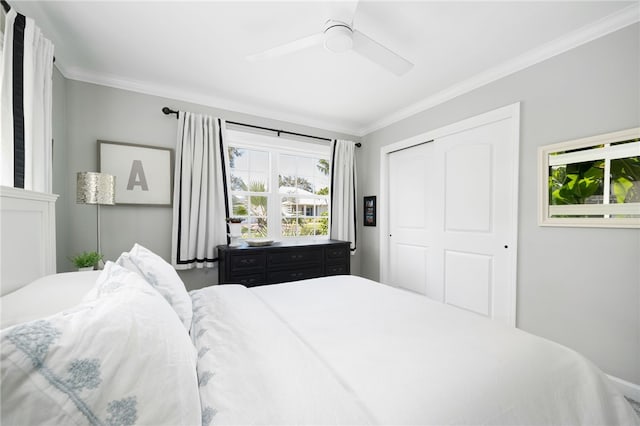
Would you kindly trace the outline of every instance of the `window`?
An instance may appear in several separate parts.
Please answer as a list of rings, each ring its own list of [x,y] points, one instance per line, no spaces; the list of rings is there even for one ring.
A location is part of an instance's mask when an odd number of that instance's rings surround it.
[[[541,177],[540,184],[541,225],[625,227],[640,227],[640,128],[551,145],[539,149],[539,156]]]
[[[232,203],[232,215],[243,219],[242,238],[296,239],[328,238],[329,204],[329,145],[311,143],[233,130],[227,130],[229,152],[230,184]]]

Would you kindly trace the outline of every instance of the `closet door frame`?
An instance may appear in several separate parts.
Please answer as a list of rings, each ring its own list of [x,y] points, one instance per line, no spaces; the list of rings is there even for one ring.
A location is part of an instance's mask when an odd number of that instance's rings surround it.
[[[518,200],[519,166],[520,102],[500,108],[427,132],[381,147],[380,152],[380,180],[379,213],[378,219],[380,228],[379,240],[380,256],[379,260],[380,270],[380,282],[389,284],[390,259],[389,246],[390,225],[389,220],[389,156],[392,152],[412,147],[433,140],[498,121],[507,119],[511,119],[511,138],[515,144],[509,174],[504,177],[504,184],[509,186],[509,190],[513,196],[510,217],[511,215],[509,249],[509,293],[510,313],[507,323],[516,326],[516,298],[518,227]]]

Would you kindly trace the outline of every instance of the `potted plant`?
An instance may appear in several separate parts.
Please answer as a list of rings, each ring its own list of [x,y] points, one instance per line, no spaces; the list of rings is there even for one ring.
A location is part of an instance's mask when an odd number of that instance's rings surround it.
[[[103,256],[97,252],[93,251],[89,252],[83,252],[77,255],[70,258],[70,259],[79,271],[91,270],[95,269],[99,262],[102,260]]]

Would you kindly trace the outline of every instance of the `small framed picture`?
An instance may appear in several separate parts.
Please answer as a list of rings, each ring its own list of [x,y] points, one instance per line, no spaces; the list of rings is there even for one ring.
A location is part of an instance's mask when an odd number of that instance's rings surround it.
[[[376,196],[364,196],[364,226],[376,226]]]
[[[127,204],[157,206],[170,206],[172,202],[172,180],[173,150],[161,147],[104,141],[98,141],[98,147],[100,171],[115,176],[115,198],[116,204]]]

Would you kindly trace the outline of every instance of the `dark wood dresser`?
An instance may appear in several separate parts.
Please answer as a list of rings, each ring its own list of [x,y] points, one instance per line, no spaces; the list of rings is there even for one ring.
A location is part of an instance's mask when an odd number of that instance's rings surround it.
[[[248,287],[285,282],[332,275],[350,274],[350,243],[344,241],[328,240],[298,243],[277,242],[270,246],[260,247],[230,247],[226,245],[218,245],[219,269],[219,284],[241,284]]]

